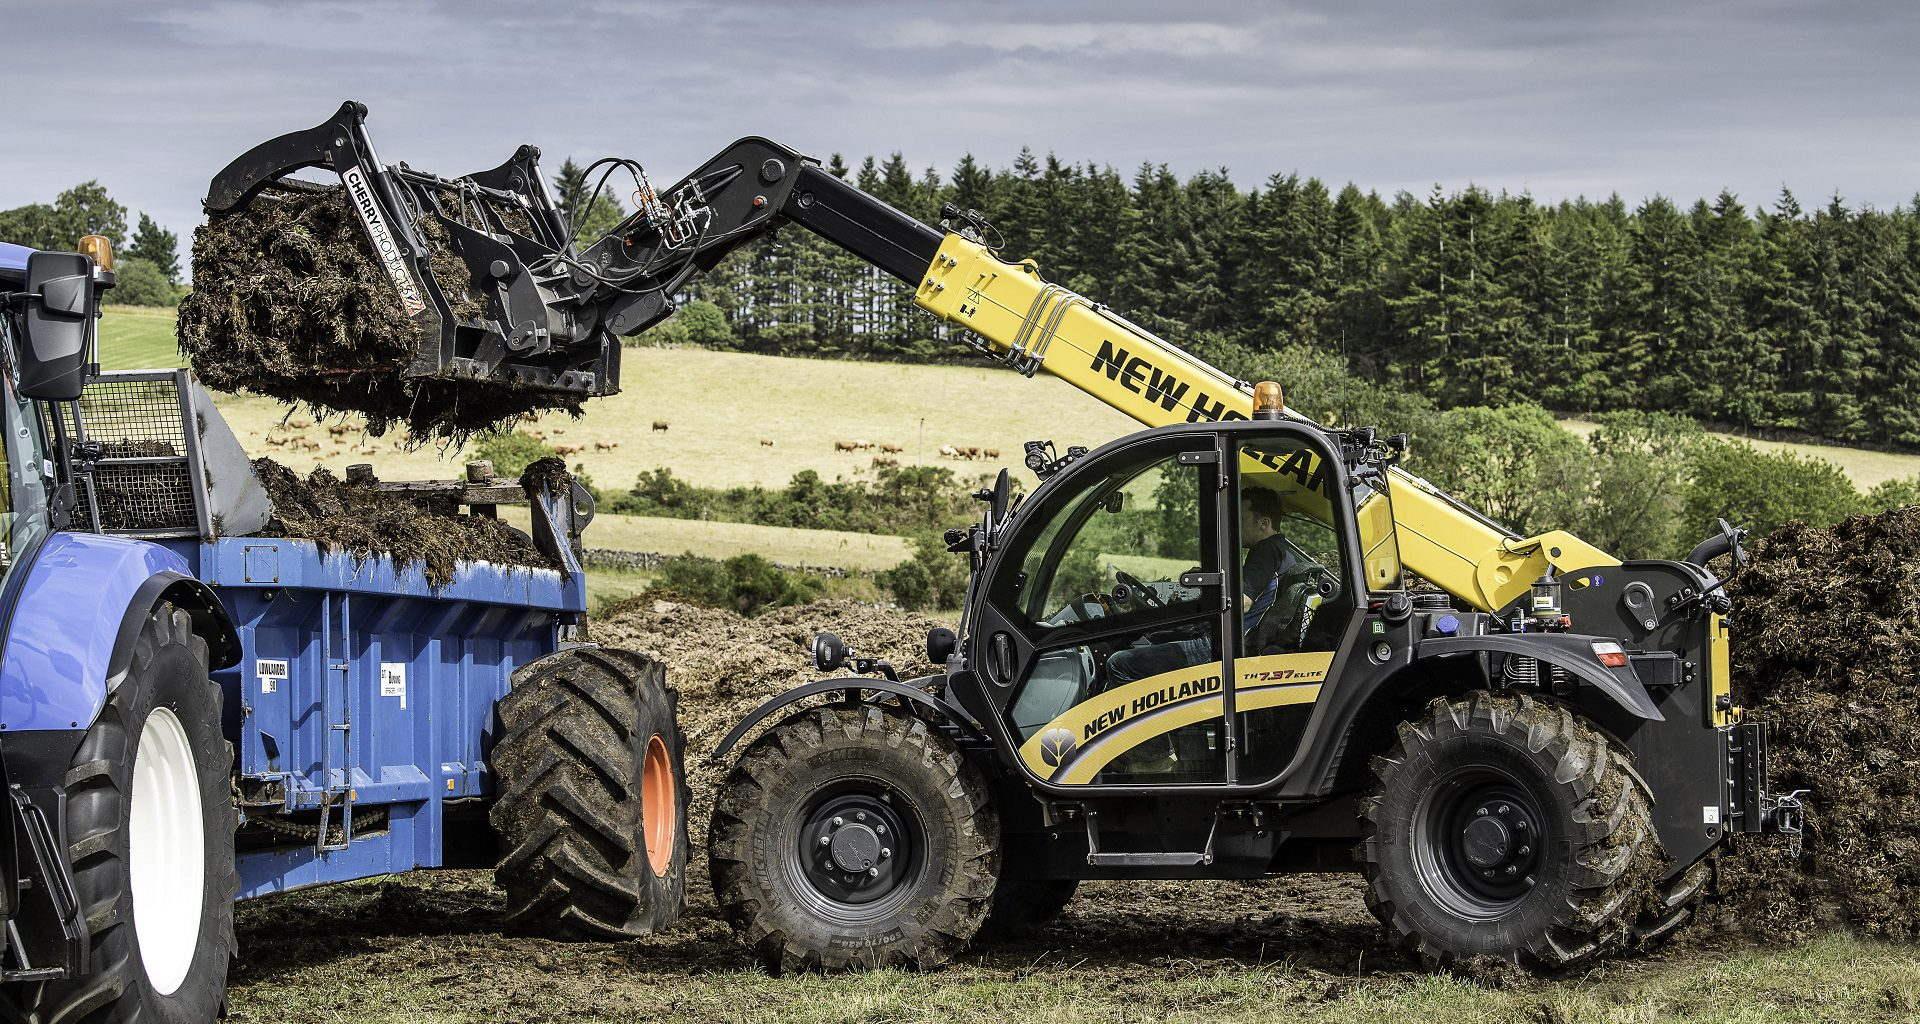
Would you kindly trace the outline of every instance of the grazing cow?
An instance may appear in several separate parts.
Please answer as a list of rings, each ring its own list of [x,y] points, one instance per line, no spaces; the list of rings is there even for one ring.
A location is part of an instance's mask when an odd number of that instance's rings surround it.
[[[996,448],[985,448],[982,453],[985,458],[995,460],[999,459],[1001,456],[1000,450]]]
[[[874,442],[864,439],[856,439],[853,443],[857,449],[864,450],[868,450],[875,447]]]
[[[959,458],[960,456],[958,449],[951,445],[941,445],[939,449],[939,453],[942,457],[953,458]]]
[[[871,463],[872,467],[876,468],[884,466],[899,466],[899,460],[893,456],[881,455],[875,455],[871,457]]]
[[[597,440],[592,443],[596,451],[610,451],[615,449],[619,446],[617,441],[611,441]]]
[[[548,435],[542,431],[532,431],[529,436],[530,436],[537,440],[544,441],[548,440]]]
[[[835,440],[833,449],[837,452],[852,452],[858,450],[858,441]]]
[[[322,446],[318,441],[309,441],[304,439],[300,442],[308,452],[319,452]]]
[[[957,450],[962,457],[970,461],[976,459],[980,456],[981,450],[978,446],[958,446]]]
[[[344,423],[328,425],[327,430],[330,436],[339,437],[350,433],[353,428],[349,425]]]
[[[758,443],[764,447],[774,447],[775,442],[771,439],[761,438]]]
[[[666,432],[669,428],[669,422],[665,420],[655,420],[652,424],[652,430],[658,432]]]
[[[878,446],[883,453],[892,454],[898,454],[903,452],[903,447],[895,444],[882,443]]]
[[[312,426],[312,420],[305,418],[292,418],[287,421],[287,425],[297,429],[303,429]]]
[[[568,445],[557,445],[552,448],[556,454],[563,457],[572,455],[580,452],[584,449],[580,446]]]

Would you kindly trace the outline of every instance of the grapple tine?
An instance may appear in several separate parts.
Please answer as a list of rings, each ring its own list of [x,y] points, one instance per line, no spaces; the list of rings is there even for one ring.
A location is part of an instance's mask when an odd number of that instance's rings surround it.
[[[285,134],[254,147],[231,162],[213,178],[204,205],[209,212],[227,212],[248,202],[261,187],[292,171],[307,167],[322,167],[337,171],[336,152],[350,149],[368,110],[364,104],[349,100],[343,104],[335,115],[315,127]]]

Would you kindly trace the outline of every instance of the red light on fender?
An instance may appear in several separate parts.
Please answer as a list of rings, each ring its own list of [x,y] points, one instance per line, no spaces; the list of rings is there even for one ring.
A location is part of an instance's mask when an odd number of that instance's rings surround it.
[[[1602,641],[1593,643],[1592,648],[1597,659],[1605,666],[1611,668],[1625,668],[1628,664],[1628,656],[1618,643]]]

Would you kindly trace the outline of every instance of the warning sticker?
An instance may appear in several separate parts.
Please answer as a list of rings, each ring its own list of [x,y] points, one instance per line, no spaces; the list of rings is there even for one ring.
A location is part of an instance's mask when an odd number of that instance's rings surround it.
[[[380,696],[385,697],[397,697],[403,710],[406,706],[407,687],[406,682],[406,663],[382,662],[380,672]]]
[[[1703,823],[1709,825],[1717,825],[1720,821],[1720,807],[1713,805],[1706,805],[1702,807],[1703,813]]]
[[[289,676],[289,662],[285,660],[269,659],[256,659],[256,676],[259,682],[261,694],[271,694],[277,692],[279,687]]]

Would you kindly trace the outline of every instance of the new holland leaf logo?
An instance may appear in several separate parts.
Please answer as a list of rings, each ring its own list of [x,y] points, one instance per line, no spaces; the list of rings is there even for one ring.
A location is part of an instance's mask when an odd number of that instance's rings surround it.
[[[1077,748],[1077,743],[1071,730],[1064,728],[1050,729],[1040,737],[1040,756],[1048,767],[1057,767],[1069,759]]]

